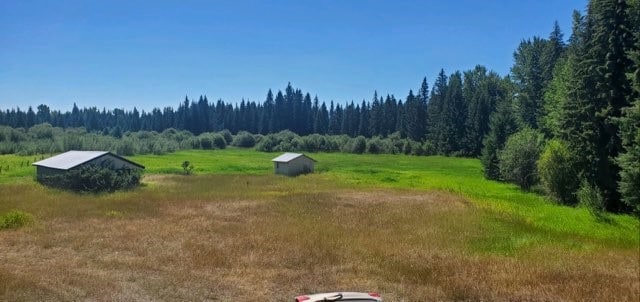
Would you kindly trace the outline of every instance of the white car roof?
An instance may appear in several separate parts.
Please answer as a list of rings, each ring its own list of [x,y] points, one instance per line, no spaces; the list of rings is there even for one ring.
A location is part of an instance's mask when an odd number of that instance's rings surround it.
[[[305,302],[328,301],[383,301],[382,298],[370,295],[369,293],[355,292],[335,292],[331,293],[325,293],[305,295],[308,299],[301,301]],[[333,297],[337,300],[332,300]]]

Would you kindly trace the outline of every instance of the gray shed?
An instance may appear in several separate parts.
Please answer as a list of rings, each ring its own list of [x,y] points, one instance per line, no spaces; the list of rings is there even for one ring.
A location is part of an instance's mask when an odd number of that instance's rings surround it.
[[[63,173],[67,171],[81,166],[90,164],[99,166],[108,161],[114,169],[144,169],[144,166],[107,151],[70,151],[36,162],[32,164],[37,167],[37,179],[41,181],[43,177]]]
[[[315,160],[303,154],[297,153],[285,153],[271,160],[274,162],[274,168],[275,174],[280,174],[290,176],[296,176],[300,174],[310,173],[314,172],[314,168]]]

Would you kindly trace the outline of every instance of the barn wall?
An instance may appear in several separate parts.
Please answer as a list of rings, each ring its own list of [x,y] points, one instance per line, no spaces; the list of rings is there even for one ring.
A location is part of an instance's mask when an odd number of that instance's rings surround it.
[[[41,166],[37,166],[36,171],[37,178],[38,180],[42,180],[43,177],[64,173],[66,171],[62,170],[54,169],[46,167]]]

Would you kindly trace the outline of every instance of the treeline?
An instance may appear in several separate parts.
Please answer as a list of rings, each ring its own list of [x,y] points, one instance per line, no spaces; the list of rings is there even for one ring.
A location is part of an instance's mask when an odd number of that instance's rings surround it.
[[[217,132],[207,132],[195,135],[188,131],[170,128],[161,132],[149,131],[127,132],[120,137],[87,131],[83,128],[69,128],[65,129],[44,123],[36,125],[28,129],[0,126],[0,154],[18,154],[23,155],[54,154],[70,150],[107,150],[121,155],[150,154],[160,155],[182,150],[200,149],[204,150],[225,149],[228,145],[243,148],[254,148],[259,151],[270,152],[302,151],[307,152],[333,152],[383,154],[432,155],[437,154],[434,146],[428,142],[420,142],[401,137],[397,131],[384,138],[380,137],[366,138],[362,136],[352,137],[345,135],[328,135],[312,134],[305,136],[300,136],[288,130],[266,135],[257,134],[241,131],[234,135],[228,129]]]
[[[55,111],[44,105],[22,111],[18,108],[0,111],[0,123],[16,131],[0,137],[0,152],[18,152],[24,150],[15,146],[19,136],[30,132],[34,125],[48,122],[53,128],[76,129],[81,126],[90,136],[132,139],[133,135],[147,137],[134,144],[137,152],[162,152],[203,145],[201,137],[210,137],[220,143],[225,131],[253,142],[262,150],[359,151],[363,145],[373,154],[379,144],[387,152],[454,155],[480,157],[486,178],[513,182],[526,189],[542,185],[549,195],[563,204],[585,204],[596,211],[640,211],[640,85],[640,1],[608,0],[590,0],[585,15],[574,11],[571,37],[566,42],[557,22],[547,38],[535,37],[522,41],[514,53],[514,63],[510,75],[503,77],[480,66],[464,72],[439,73],[430,89],[425,77],[415,92],[410,90],[404,98],[374,93],[372,100],[346,103],[324,102],[289,85],[283,91],[269,92],[263,102],[242,101],[234,105],[222,101],[210,102],[205,95],[193,100],[187,98],[176,108],[154,109],[150,112],[131,111],[73,107],[70,112]],[[166,139],[165,133],[177,133],[192,138],[184,140]],[[307,148],[303,142],[321,142],[318,148]],[[75,145],[72,138],[68,138],[62,149]],[[276,139],[293,135],[294,139]]]
[[[562,35],[557,25],[549,39],[535,38],[522,41],[514,55],[515,62],[511,73],[516,92],[512,104],[499,104],[491,119],[481,158],[488,178],[514,182],[527,189],[540,182],[551,197],[565,204],[583,204],[597,214],[606,210],[620,212],[635,211],[640,214],[640,57],[640,1],[606,0],[591,0],[585,14],[574,11],[572,33],[567,46],[563,43]]]
[[[263,135],[288,130],[303,136],[308,134],[362,136],[369,138],[376,136],[385,137],[393,133],[418,141],[430,140],[442,154],[457,153],[472,156],[479,156],[483,138],[488,130],[489,117],[497,103],[509,100],[514,88],[509,80],[478,65],[474,70],[453,73],[450,78],[442,70],[435,84],[435,88],[430,92],[425,78],[416,94],[411,90],[403,100],[391,95],[383,97],[375,93],[370,102],[340,104],[320,102],[317,97],[311,98],[310,94],[294,88],[289,84],[284,91],[278,91],[275,95],[269,90],[265,101],[261,103],[243,101],[233,106],[219,99],[216,103],[210,103],[205,95],[200,97],[195,102],[187,98],[176,108],[154,109],[150,112],[126,111],[121,109],[99,110],[95,107],[79,109],[76,104],[69,113],[52,110],[47,105],[39,105],[36,111],[29,107],[25,113],[20,108],[0,111],[0,123],[14,128],[28,128],[44,123],[63,128],[75,128],[82,127],[88,131],[119,137],[126,132],[149,131],[161,132],[167,129],[185,130],[197,135],[207,132],[218,132],[226,129],[234,133],[242,131]]]

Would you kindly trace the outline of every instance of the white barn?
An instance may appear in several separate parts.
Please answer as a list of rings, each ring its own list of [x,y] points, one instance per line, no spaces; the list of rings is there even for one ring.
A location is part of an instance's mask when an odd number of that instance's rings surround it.
[[[285,153],[271,160],[274,162],[274,168],[275,174],[278,174],[290,176],[295,176],[308,173],[313,173],[314,171],[315,160],[303,154],[297,153]]]
[[[44,177],[62,173],[80,166],[91,164],[99,166],[107,162],[116,170],[127,169],[144,169],[144,166],[107,151],[69,151],[58,155],[33,163],[36,168],[37,179],[40,180]]]

